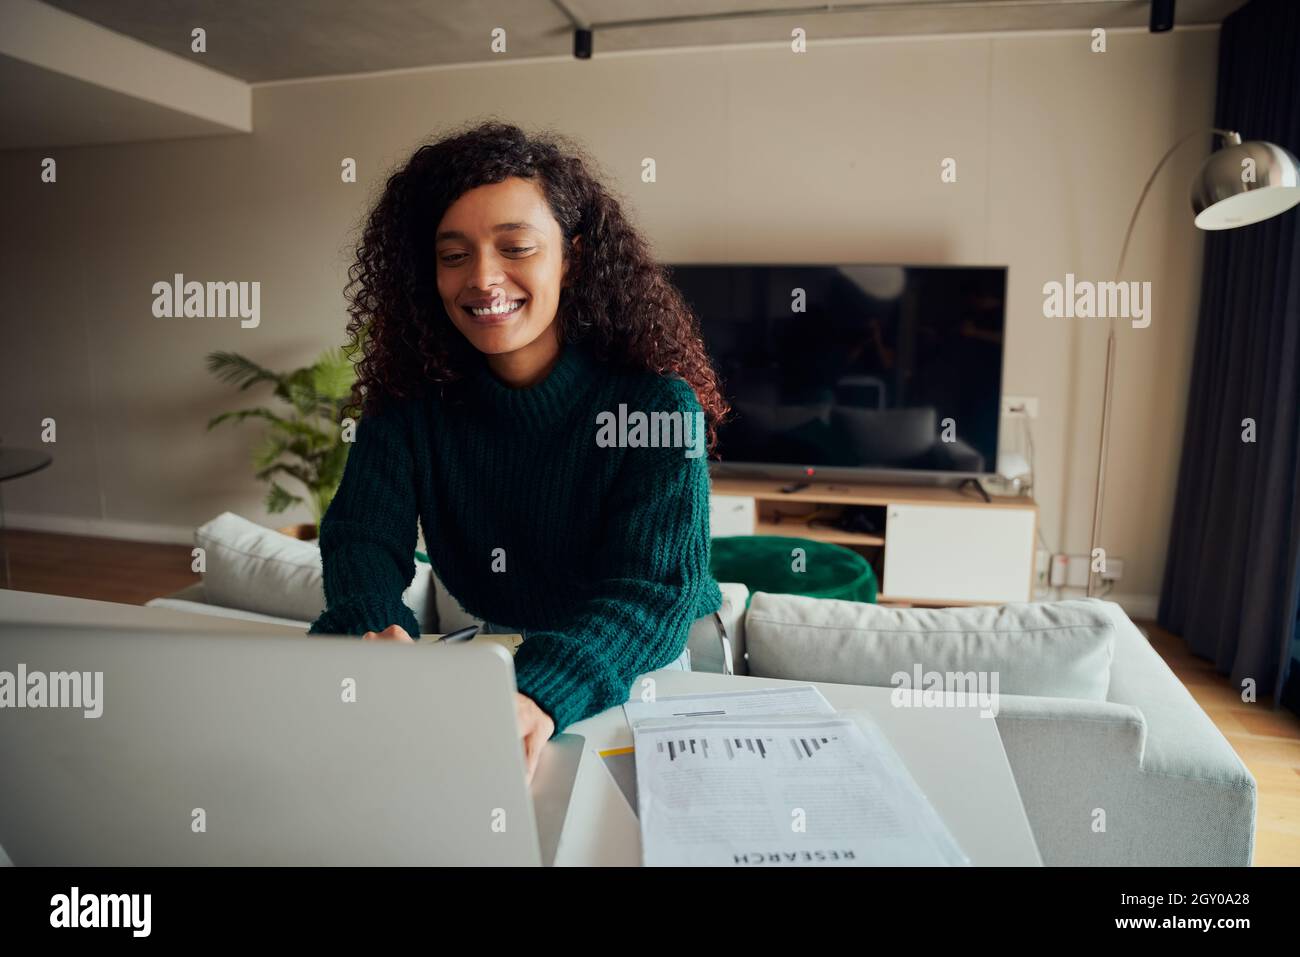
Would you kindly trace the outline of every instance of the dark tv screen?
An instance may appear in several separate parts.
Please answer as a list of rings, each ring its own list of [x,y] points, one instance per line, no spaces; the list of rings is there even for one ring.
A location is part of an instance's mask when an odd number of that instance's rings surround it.
[[[996,469],[1007,276],[1006,267],[863,265],[670,265],[670,277],[700,319],[703,338],[734,414],[719,430],[720,463],[778,474],[815,467],[819,471],[864,470],[906,473],[987,474]]]

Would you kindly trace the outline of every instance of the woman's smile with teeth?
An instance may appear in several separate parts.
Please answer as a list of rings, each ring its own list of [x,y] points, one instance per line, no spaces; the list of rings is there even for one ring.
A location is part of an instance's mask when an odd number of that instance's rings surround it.
[[[513,313],[524,303],[523,299],[507,300],[493,306],[483,308],[465,307],[472,315],[478,316],[501,315]]]

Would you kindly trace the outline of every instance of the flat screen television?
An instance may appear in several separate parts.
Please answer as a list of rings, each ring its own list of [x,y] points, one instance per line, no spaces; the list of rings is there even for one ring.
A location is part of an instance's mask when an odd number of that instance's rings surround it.
[[[1000,409],[1007,274],[1006,266],[856,265],[673,265],[668,266],[670,277],[700,319],[703,338],[734,414],[719,428],[718,461],[711,464],[714,474],[870,480],[940,481],[988,475],[996,471]]]

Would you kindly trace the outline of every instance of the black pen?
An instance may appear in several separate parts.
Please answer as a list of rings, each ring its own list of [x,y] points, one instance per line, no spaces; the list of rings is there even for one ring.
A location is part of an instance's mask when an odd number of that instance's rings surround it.
[[[471,625],[466,627],[445,635],[438,642],[443,643],[461,641],[467,641],[474,637],[479,629],[480,625]]]

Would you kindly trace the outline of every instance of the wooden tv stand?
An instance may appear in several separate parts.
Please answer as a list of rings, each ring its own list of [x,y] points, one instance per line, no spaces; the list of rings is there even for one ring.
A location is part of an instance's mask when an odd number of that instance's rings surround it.
[[[974,488],[862,483],[812,480],[808,487],[789,493],[780,490],[794,481],[714,477],[711,481],[711,518],[715,526],[725,526],[725,514],[732,509],[755,517],[750,534],[792,536],[838,544],[860,552],[871,561],[880,583],[879,604],[945,606],[1030,601],[1033,593],[1037,529],[1037,505],[1030,497],[993,497],[989,503]],[[847,531],[832,526],[846,506],[867,506],[878,529],[874,532]],[[826,524],[810,527],[806,521],[813,516]]]

